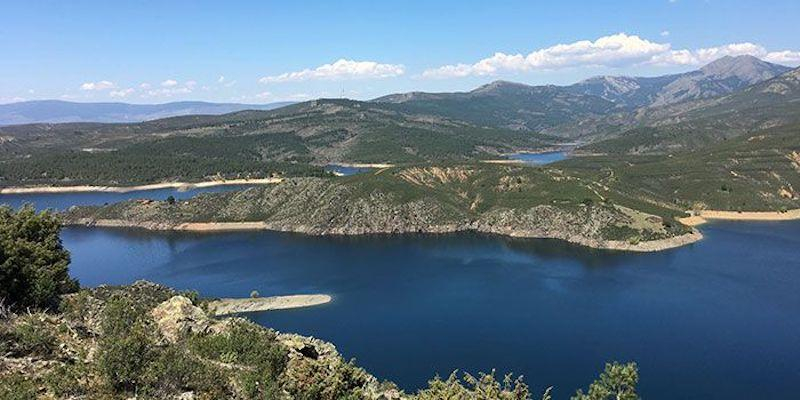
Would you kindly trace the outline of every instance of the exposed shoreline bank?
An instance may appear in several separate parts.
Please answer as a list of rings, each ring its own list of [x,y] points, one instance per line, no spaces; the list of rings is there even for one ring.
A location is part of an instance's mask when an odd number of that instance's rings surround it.
[[[784,212],[777,212],[755,211],[746,212],[730,211],[708,210],[700,211],[691,216],[677,219],[683,224],[689,226],[698,226],[706,223],[710,220],[750,221],[783,221],[800,220],[800,209],[795,209]]]
[[[395,166],[394,164],[386,163],[332,163],[328,165],[353,168],[374,168],[379,169],[390,168]]]
[[[254,185],[273,184],[282,182],[284,178],[263,178],[261,179],[239,179],[212,181],[194,182],[167,182],[152,184],[132,186],[101,186],[87,185],[65,186],[48,186],[8,187],[0,188],[0,194],[33,194],[56,193],[85,193],[94,192],[121,193],[172,188],[186,190],[218,186],[237,185]]]
[[[211,313],[216,316],[222,316],[236,314],[289,309],[310,307],[328,303],[332,300],[332,296],[325,294],[312,294],[310,295],[294,295],[248,298],[226,298],[212,301],[208,304],[208,308]]]
[[[666,250],[690,244],[700,240],[704,237],[699,231],[695,231],[675,237],[663,239],[633,243],[624,241],[602,240],[584,237],[574,237],[545,236],[535,232],[495,229],[478,228],[454,225],[430,227],[424,230],[396,231],[325,231],[319,232],[305,226],[293,227],[271,224],[259,221],[245,222],[189,222],[173,224],[150,222],[136,222],[114,219],[79,219],[68,223],[69,225],[80,226],[118,228],[137,228],[158,231],[214,232],[255,231],[260,230],[304,234],[320,236],[335,235],[347,236],[415,233],[434,234],[465,232],[474,232],[492,234],[516,238],[565,240],[570,243],[597,249],[637,252],[652,252]]]

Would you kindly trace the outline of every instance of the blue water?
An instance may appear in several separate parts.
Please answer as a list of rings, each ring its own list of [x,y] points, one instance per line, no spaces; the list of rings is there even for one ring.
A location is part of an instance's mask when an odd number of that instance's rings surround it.
[[[55,193],[33,194],[0,194],[0,204],[7,204],[17,208],[26,203],[31,203],[38,209],[65,210],[74,205],[103,205],[133,199],[141,199],[164,200],[170,196],[180,200],[190,198],[201,193],[212,193],[236,190],[241,190],[250,186],[242,185],[223,185],[185,190],[171,188],[137,191],[122,193],[107,193],[99,192],[77,193]]]
[[[543,165],[566,159],[569,155],[567,151],[552,151],[554,152],[534,153],[519,153],[508,155],[509,158],[523,161],[527,164],[538,165]]]
[[[336,173],[343,176],[355,175],[360,173],[369,172],[373,168],[360,167],[356,167],[346,166],[335,164],[328,164],[323,168],[327,171]]]
[[[72,273],[85,285],[122,284],[145,278],[183,289],[196,289],[206,296],[246,296],[254,289],[265,295],[300,293],[330,293],[335,301],[316,308],[253,314],[253,320],[278,330],[296,332],[332,341],[347,358],[353,357],[377,377],[394,381],[409,391],[419,387],[436,373],[446,375],[454,369],[521,373],[538,392],[553,384],[556,398],[568,398],[576,388],[586,385],[608,360],[635,360],[640,364],[641,390],[644,399],[784,399],[797,397],[800,367],[800,222],[776,223],[718,223],[703,228],[706,239],[691,246],[658,253],[636,254],[591,250],[551,240],[522,240],[473,234],[342,237],[318,237],[264,232],[212,234],[167,233],[75,227],[64,230],[63,239],[73,256]]]

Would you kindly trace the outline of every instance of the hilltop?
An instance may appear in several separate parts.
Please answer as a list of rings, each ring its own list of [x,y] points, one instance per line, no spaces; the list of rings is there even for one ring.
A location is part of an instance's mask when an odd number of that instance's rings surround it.
[[[216,115],[230,113],[245,110],[269,110],[292,104],[292,102],[281,102],[261,104],[215,103],[196,101],[186,101],[157,104],[134,104],[117,102],[111,103],[85,103],[56,100],[36,100],[4,104],[0,104],[0,125],[12,125],[42,123],[90,122],[111,123],[121,123],[138,122],[185,115]]]
[[[275,176],[320,175],[322,169],[311,166],[342,162],[359,163],[384,163],[427,162],[495,158],[501,153],[547,148],[556,140],[552,137],[496,128],[485,128],[442,117],[409,114],[385,109],[374,104],[348,100],[317,100],[270,111],[246,111],[218,116],[184,116],[133,124],[82,124],[28,125],[0,127],[0,174],[5,185],[28,185],[40,183],[112,185],[150,183],[166,180],[198,181],[217,176],[230,178]],[[106,165],[117,165],[113,170]]]

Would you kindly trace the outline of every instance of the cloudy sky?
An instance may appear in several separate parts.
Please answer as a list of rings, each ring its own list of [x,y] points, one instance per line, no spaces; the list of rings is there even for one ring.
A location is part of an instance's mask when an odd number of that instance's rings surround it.
[[[752,54],[772,62],[800,66],[800,0],[751,1],[747,0],[508,1],[313,1],[74,1],[1,0],[0,15],[0,103],[39,99],[154,103],[183,100],[260,103],[326,97],[372,98],[389,93],[414,90],[437,91],[467,90],[499,78],[533,84],[567,84],[598,74],[657,75],[690,70],[724,55]]]

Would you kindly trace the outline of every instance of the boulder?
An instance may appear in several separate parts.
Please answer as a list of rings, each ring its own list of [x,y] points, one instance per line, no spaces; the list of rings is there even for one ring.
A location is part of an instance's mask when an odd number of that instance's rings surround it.
[[[173,296],[172,298],[160,304],[150,312],[163,337],[170,343],[174,343],[186,337],[187,335],[207,332],[212,324],[211,321],[202,309],[193,305],[191,301],[187,298],[182,296]]]

